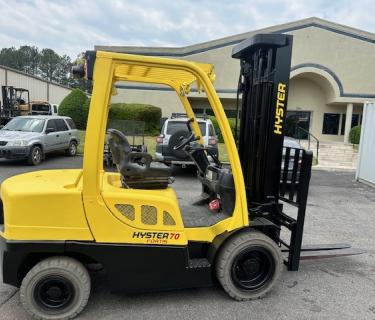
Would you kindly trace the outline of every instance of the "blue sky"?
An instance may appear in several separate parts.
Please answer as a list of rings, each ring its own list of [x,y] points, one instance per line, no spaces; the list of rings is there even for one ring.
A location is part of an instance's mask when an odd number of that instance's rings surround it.
[[[24,45],[35,45],[39,47],[49,47],[61,54],[67,54],[74,57],[79,53],[88,49],[93,49],[94,45],[174,46],[183,46],[215,39],[260,28],[314,16],[340,23],[375,33],[375,21],[374,17],[375,1],[371,0],[309,0],[239,0],[235,1],[215,0],[108,0],[0,0],[1,15],[0,24],[0,47],[6,47]]]

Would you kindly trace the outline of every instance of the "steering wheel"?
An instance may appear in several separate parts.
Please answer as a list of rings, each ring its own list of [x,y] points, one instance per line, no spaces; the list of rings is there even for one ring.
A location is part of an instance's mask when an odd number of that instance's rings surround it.
[[[193,132],[191,132],[189,136],[185,138],[182,135],[180,138],[180,143],[179,143],[173,147],[173,150],[179,150],[181,149],[187,145],[191,142],[195,140],[195,136]]]

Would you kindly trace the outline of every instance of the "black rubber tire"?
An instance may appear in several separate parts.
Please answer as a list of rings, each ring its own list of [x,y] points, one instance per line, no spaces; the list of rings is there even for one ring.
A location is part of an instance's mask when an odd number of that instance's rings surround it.
[[[34,146],[30,149],[29,154],[27,159],[27,163],[30,165],[38,165],[42,162],[44,154],[43,156],[43,152],[42,149],[40,146],[36,145],[37,146]]]
[[[57,319],[72,319],[78,315],[85,307],[89,299],[91,287],[91,280],[88,272],[84,266],[76,260],[68,257],[61,257],[58,256],[45,259],[34,266],[27,274],[23,280],[20,290],[20,299],[23,306],[28,313],[36,319],[46,320]],[[41,297],[40,288],[47,280],[56,279],[62,279],[68,283],[71,290],[70,300],[67,301],[68,305],[59,307],[59,308],[46,306],[46,302]],[[56,290],[51,287],[50,290]],[[48,295],[48,291],[44,294]]]
[[[190,136],[191,132],[185,130],[181,130],[176,132],[170,137],[169,141],[168,146],[173,155],[178,159],[182,159],[180,160],[186,159],[189,157],[187,153],[182,149],[174,150],[173,148],[180,143],[180,137],[186,138]]]
[[[229,296],[238,301],[252,300],[261,298],[270,291],[278,280],[281,274],[283,266],[283,260],[280,248],[279,248],[274,241],[259,231],[253,230],[248,230],[235,235],[225,243],[218,254],[216,261],[216,276],[223,288]],[[252,249],[259,250],[259,248],[263,248],[265,252],[268,252],[269,256],[273,261],[273,266],[269,274],[269,278],[259,287],[253,290],[243,289],[233,278],[233,269],[236,258],[245,252]]]
[[[78,145],[76,141],[71,141],[69,145],[69,148],[65,150],[65,154],[68,156],[72,156],[72,157],[77,155],[77,149]]]

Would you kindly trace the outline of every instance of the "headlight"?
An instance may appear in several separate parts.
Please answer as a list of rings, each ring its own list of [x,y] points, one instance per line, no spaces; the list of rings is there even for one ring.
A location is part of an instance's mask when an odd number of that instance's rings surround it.
[[[9,141],[7,144],[7,146],[16,146],[18,147],[27,146],[27,141],[23,140],[15,140],[13,141]]]

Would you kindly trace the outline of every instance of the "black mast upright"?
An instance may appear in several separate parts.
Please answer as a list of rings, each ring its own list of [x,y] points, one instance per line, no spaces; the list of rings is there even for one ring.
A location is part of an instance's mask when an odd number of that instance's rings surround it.
[[[248,201],[255,203],[265,203],[271,197],[277,200],[279,196],[279,190],[285,119],[286,114],[290,71],[292,48],[292,36],[283,34],[258,34],[244,41],[233,48],[232,57],[240,59],[241,69],[241,78],[239,89],[242,93],[242,105],[240,121],[240,132],[238,142],[239,154],[243,171]]]

